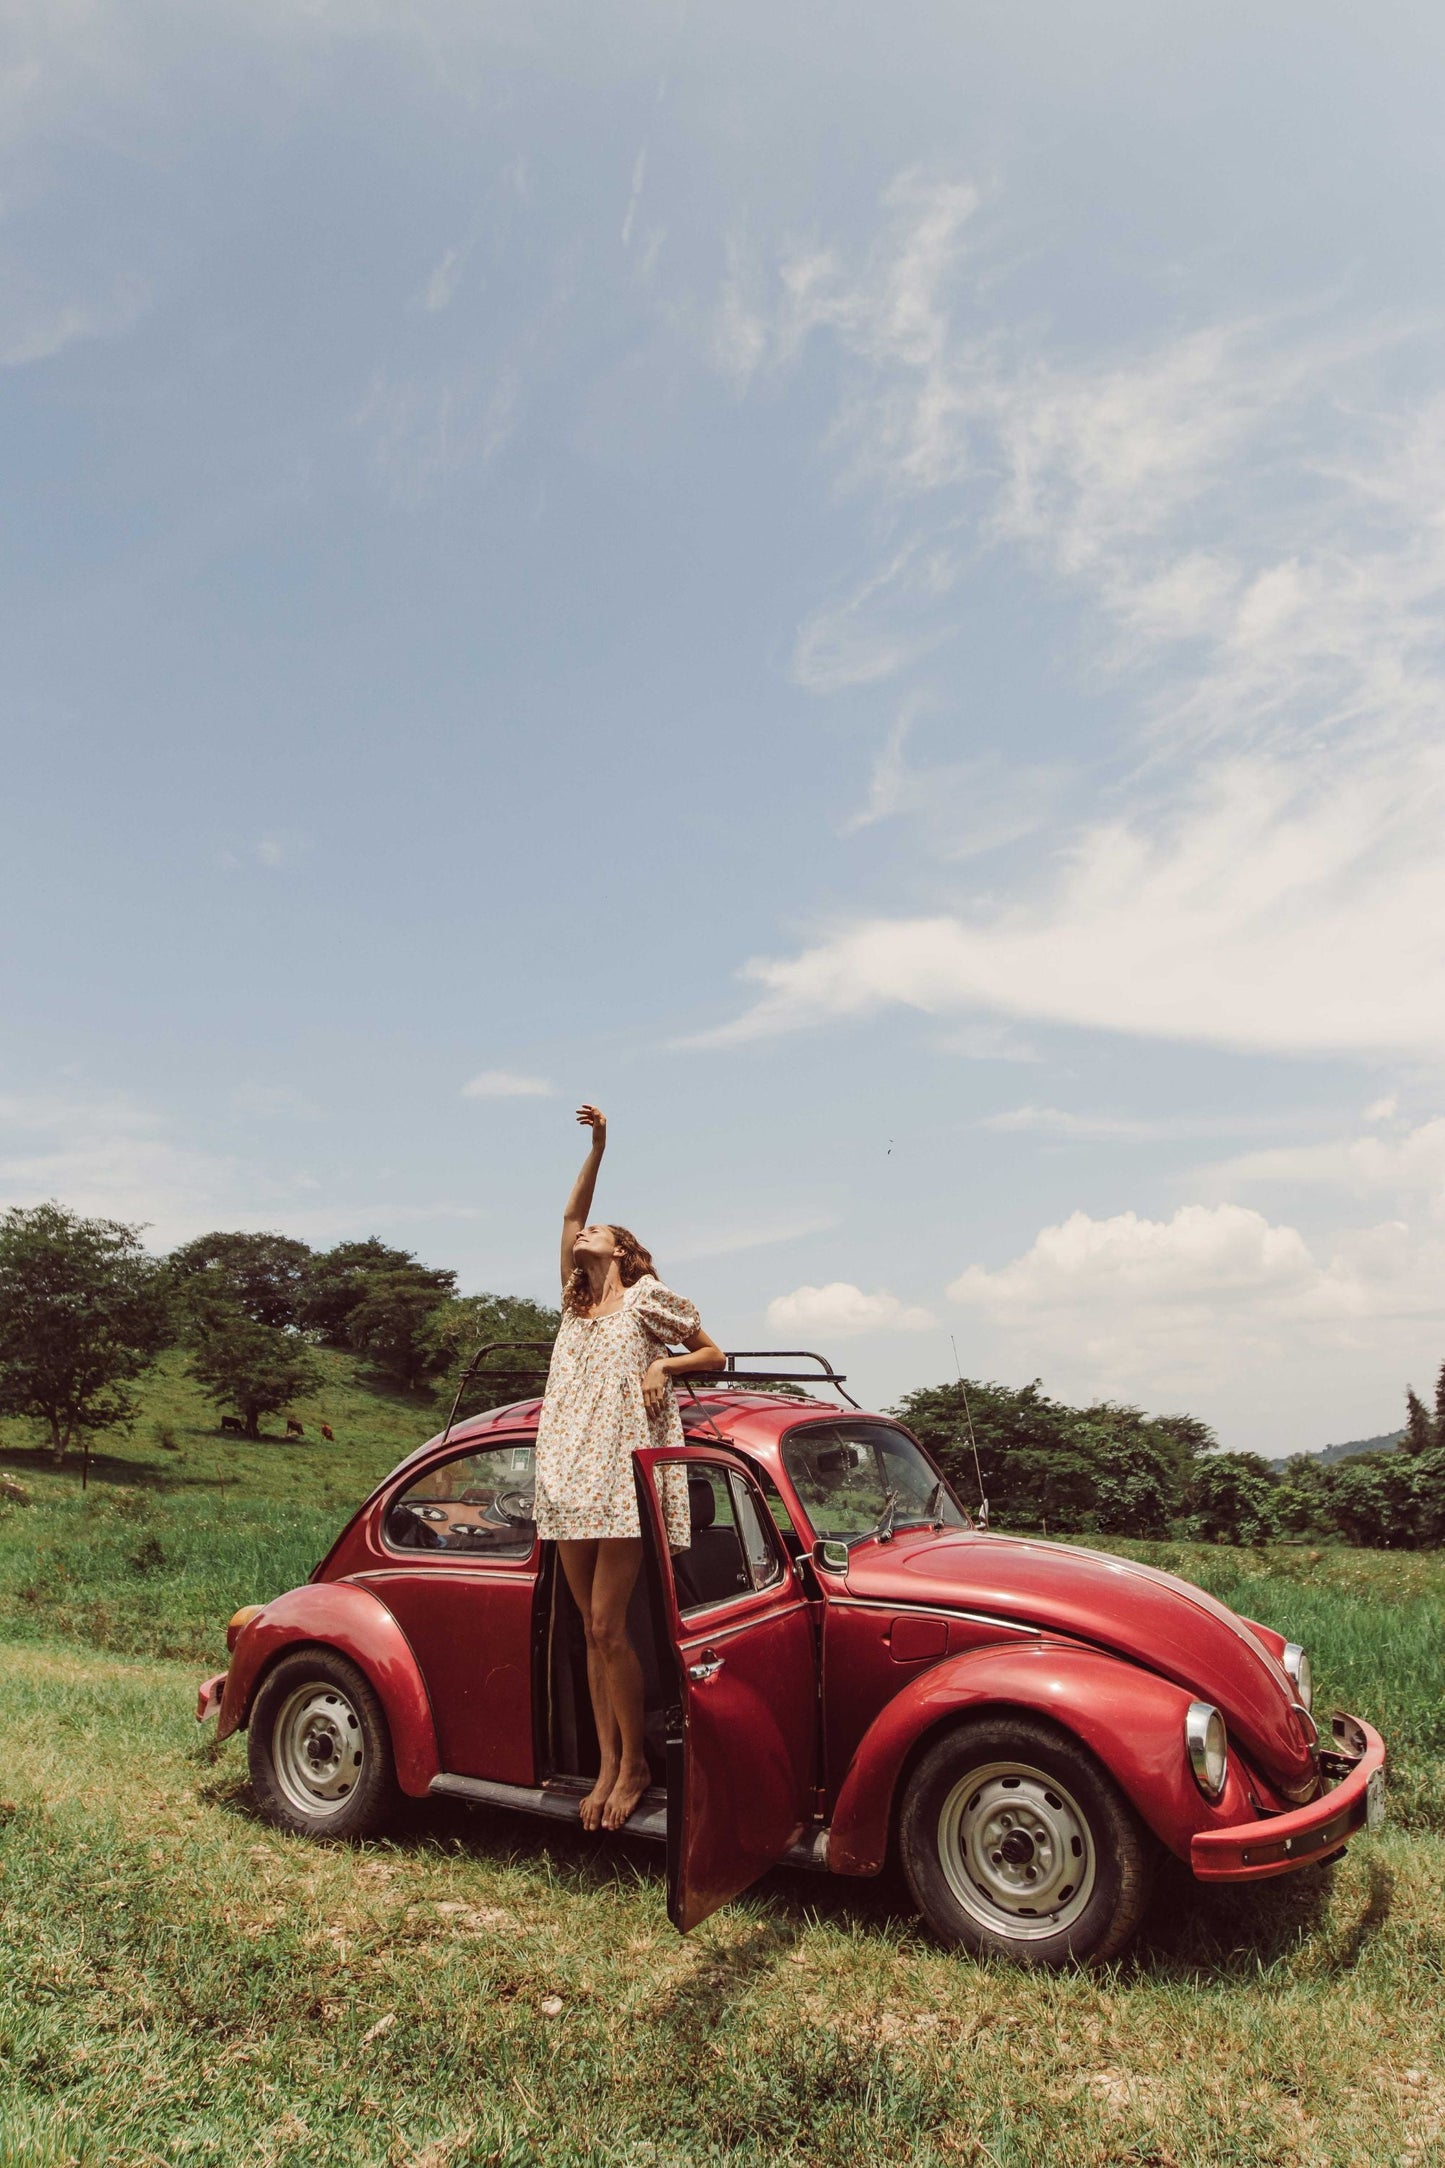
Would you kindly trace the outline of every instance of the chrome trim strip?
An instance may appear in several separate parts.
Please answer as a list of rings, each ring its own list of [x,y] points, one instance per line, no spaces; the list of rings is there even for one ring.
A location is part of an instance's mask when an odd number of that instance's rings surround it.
[[[893,1601],[877,1598],[827,1596],[826,1601],[828,1609],[869,1609],[954,1620],[960,1619],[1000,1628],[1009,1632],[1041,1638],[1045,1638],[1045,1629],[1015,1621],[1003,1619],[963,1608],[932,1604],[913,1603],[906,1600]],[[1074,1636],[1060,1636],[1069,1639],[1079,1638]]]
[[[808,1609],[806,1601],[800,1598],[790,1603],[771,1607],[716,1628],[711,1626],[706,1615],[700,1612],[690,1613],[681,1619],[677,1646],[681,1649],[697,1641],[720,1641],[730,1639],[767,1619],[783,1617]],[[746,1600],[740,1597],[734,1600],[741,1602]]]

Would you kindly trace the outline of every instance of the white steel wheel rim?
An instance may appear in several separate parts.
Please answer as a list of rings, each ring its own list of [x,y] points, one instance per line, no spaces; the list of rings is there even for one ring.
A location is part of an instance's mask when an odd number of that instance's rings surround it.
[[[971,1769],[948,1793],[939,1812],[937,1838],[939,1863],[955,1900],[974,1921],[994,1935],[1017,1942],[1049,1938],[1073,1926],[1087,1907],[1096,1882],[1096,1850],[1088,1821],[1065,1786],[1030,1764],[994,1762]]]
[[[355,1792],[365,1767],[365,1742],[359,1717],[346,1695],[332,1684],[316,1681],[292,1691],[277,1715],[273,1731],[273,1760],[278,1784],[290,1807],[310,1817],[338,1814]]]

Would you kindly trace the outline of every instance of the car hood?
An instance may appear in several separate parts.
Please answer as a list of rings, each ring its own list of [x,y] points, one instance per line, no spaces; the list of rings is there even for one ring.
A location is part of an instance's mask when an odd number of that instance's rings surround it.
[[[1238,1616],[1200,1589],[1160,1570],[1111,1555],[1042,1541],[966,1532],[932,1534],[904,1532],[888,1544],[869,1543],[854,1552],[847,1575],[850,1595],[902,1605],[966,1609],[1087,1642],[1145,1666],[1221,1709],[1231,1735],[1269,1780],[1297,1791],[1313,1774],[1314,1762],[1304,1725],[1294,1711],[1295,1690],[1279,1663]]]

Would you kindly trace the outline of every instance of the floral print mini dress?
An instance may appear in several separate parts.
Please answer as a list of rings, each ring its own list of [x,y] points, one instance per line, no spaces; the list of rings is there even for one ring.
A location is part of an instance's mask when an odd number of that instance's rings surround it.
[[[640,1447],[684,1447],[685,1439],[674,1394],[670,1390],[658,1415],[648,1416],[641,1386],[645,1370],[673,1343],[690,1339],[701,1326],[697,1308],[649,1274],[625,1289],[619,1308],[605,1315],[589,1317],[565,1310],[553,1349],[536,1443],[535,1518],[539,1537],[548,1541],[641,1536],[632,1455]],[[662,1472],[661,1495],[670,1548],[681,1551],[691,1544],[685,1468],[671,1465]]]

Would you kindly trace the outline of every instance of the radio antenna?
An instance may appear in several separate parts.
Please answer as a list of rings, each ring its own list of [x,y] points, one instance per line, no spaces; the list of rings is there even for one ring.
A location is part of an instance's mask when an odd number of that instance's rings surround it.
[[[950,1333],[950,1343],[953,1351],[963,1404],[969,1440],[973,1455],[980,1502],[977,1525],[986,1530],[989,1524],[989,1507],[982,1478],[980,1457],[969,1404],[966,1383],[964,1379],[955,1337]]]

